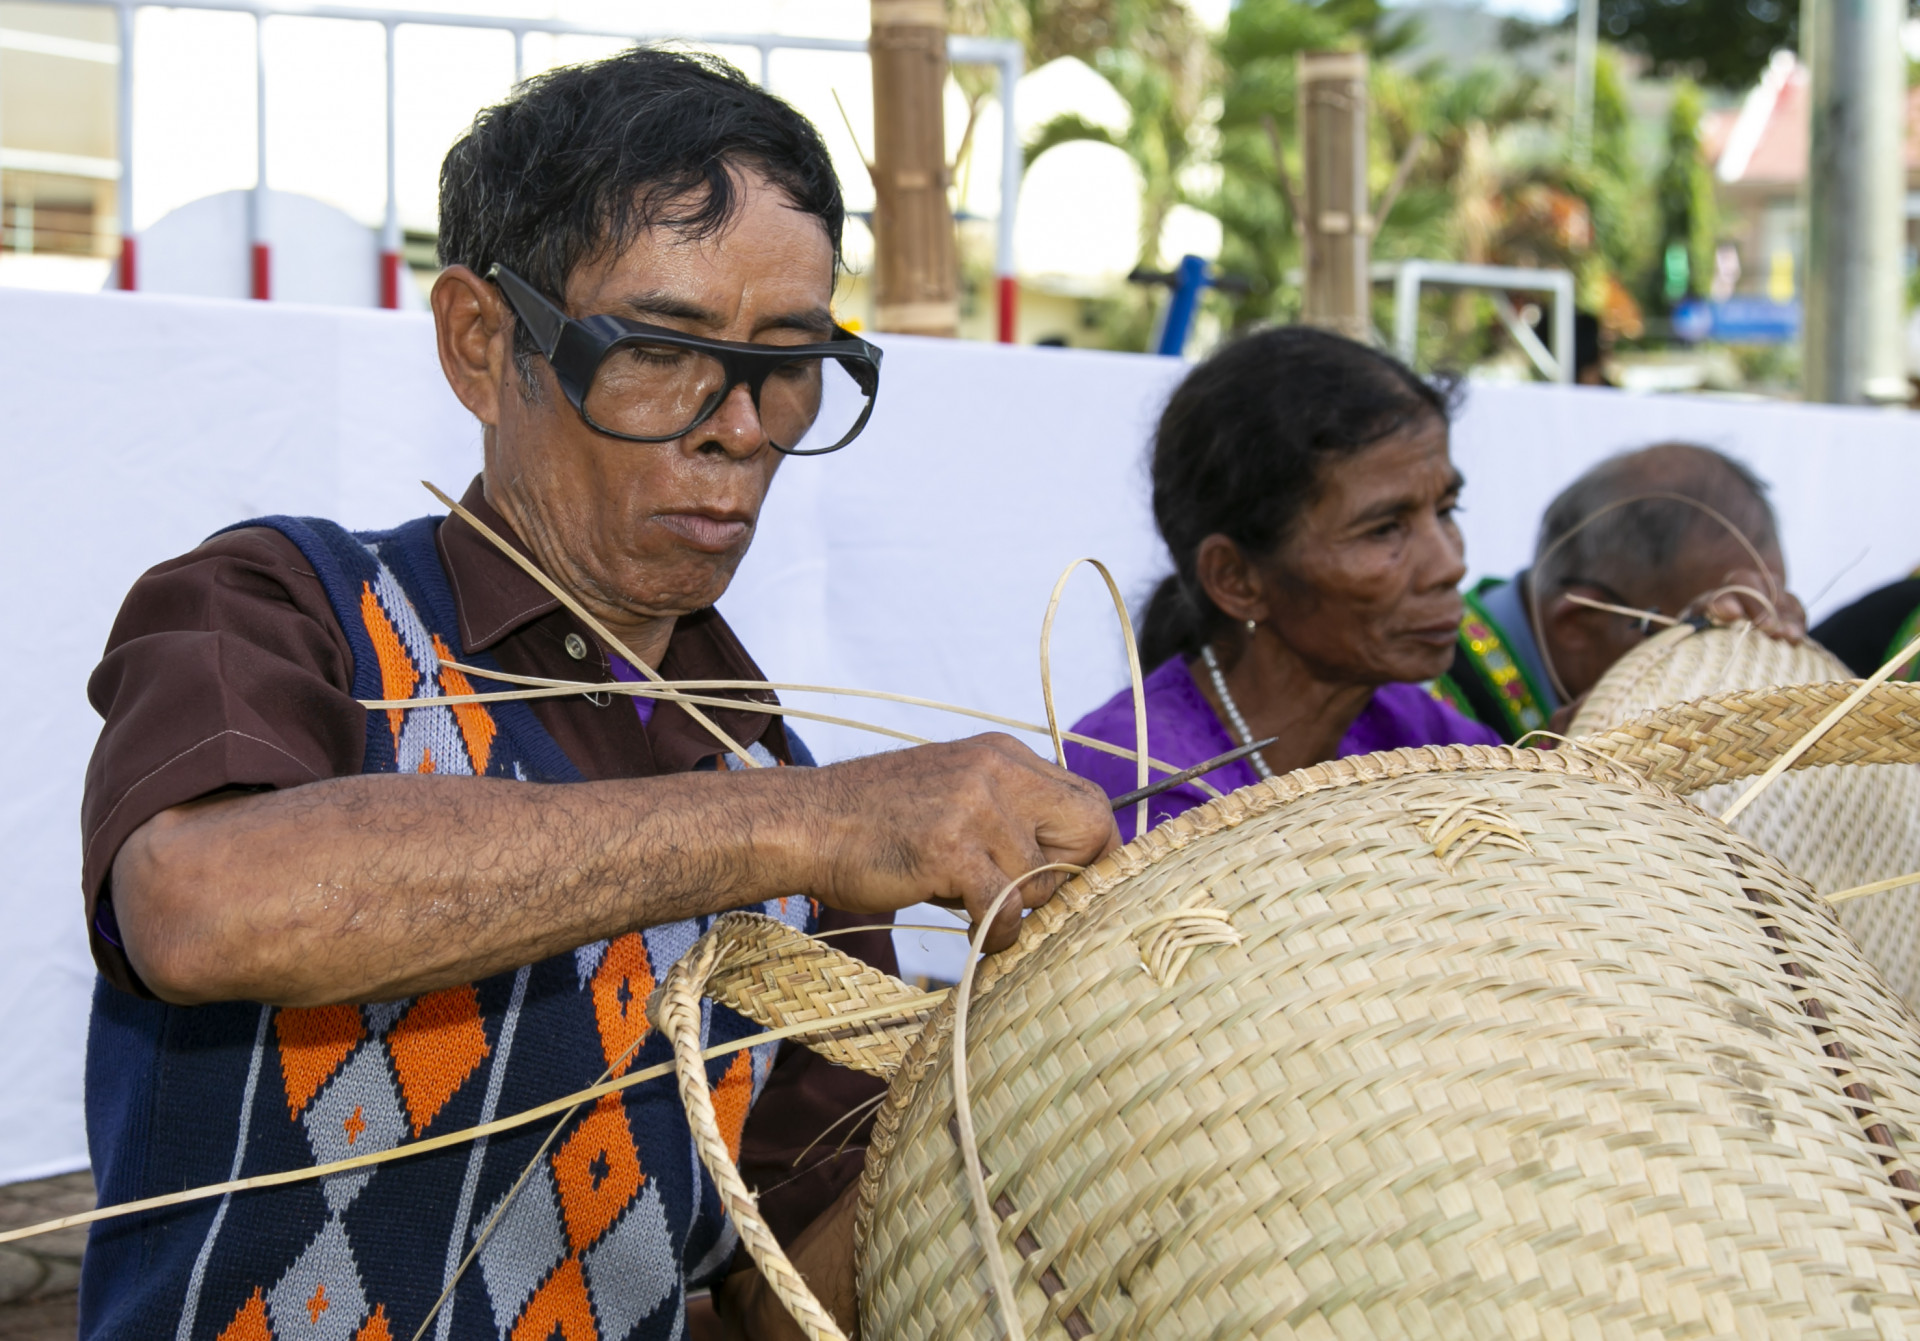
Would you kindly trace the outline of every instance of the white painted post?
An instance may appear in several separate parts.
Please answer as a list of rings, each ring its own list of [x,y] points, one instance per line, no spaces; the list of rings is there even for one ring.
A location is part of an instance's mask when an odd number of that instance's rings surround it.
[[[1401,263],[1395,275],[1395,352],[1400,361],[1413,368],[1417,351],[1420,287],[1425,272],[1419,261],[1406,261]]]
[[[380,265],[380,300],[382,308],[397,309],[400,305],[401,257],[402,240],[397,201],[396,22],[389,20],[383,24],[385,41],[385,122],[386,190]]]
[[[999,94],[1003,123],[1001,203],[996,229],[996,270],[998,294],[998,338],[1001,343],[1015,343],[1017,338],[1018,283],[1014,245],[1014,233],[1019,192],[1023,176],[1023,149],[1015,118],[1015,87],[1022,73],[1024,59],[1021,49],[1011,43],[999,60]]]
[[[267,163],[267,86],[264,55],[264,13],[256,13],[257,176],[250,201],[251,295],[254,300],[268,300],[271,296],[271,265],[270,236],[268,224],[269,194]]]
[[[120,169],[116,192],[117,227],[120,237],[118,288],[129,292],[137,290],[137,248],[133,220],[133,114],[135,7],[129,0],[118,6],[119,66],[117,73],[116,146]]]
[[[1553,310],[1553,353],[1557,366],[1557,381],[1563,384],[1572,384],[1577,376],[1575,320],[1576,306],[1574,276],[1569,272],[1562,272],[1554,278],[1552,294]]]

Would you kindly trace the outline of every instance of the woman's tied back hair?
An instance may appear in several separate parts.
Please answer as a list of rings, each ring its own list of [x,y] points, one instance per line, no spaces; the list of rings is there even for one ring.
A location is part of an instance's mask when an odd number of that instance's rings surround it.
[[[1457,399],[1453,381],[1431,383],[1381,351],[1320,329],[1289,325],[1240,337],[1194,368],[1171,396],[1159,423],[1151,461],[1154,516],[1176,570],[1156,587],[1141,621],[1140,649],[1144,665],[1155,666],[1175,655],[1194,657],[1228,622],[1204,593],[1195,571],[1200,544],[1209,534],[1225,534],[1251,559],[1265,559],[1279,549],[1318,494],[1324,464],[1379,442],[1429,417],[1448,425]]]
[[[498,262],[563,306],[567,279],[579,265],[622,250],[647,228],[665,227],[695,239],[723,231],[740,206],[738,170],[752,170],[785,194],[795,209],[821,219],[838,269],[845,212],[840,185],[816,127],[786,102],[759,88],[734,66],[711,55],[638,47],[602,60],[553,70],[524,81],[507,100],[481,111],[443,160],[439,188],[439,258],[442,266],[463,265],[483,276]],[[524,376],[534,352],[522,328],[515,341]]]

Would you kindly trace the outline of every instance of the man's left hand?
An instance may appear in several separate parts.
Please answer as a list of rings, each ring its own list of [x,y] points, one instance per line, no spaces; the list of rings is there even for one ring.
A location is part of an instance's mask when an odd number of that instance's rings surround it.
[[[1770,637],[1794,644],[1804,641],[1807,633],[1805,610],[1796,596],[1780,587],[1766,575],[1750,569],[1741,569],[1729,574],[1723,587],[1700,606],[1699,610],[1713,625],[1722,626],[1745,620]],[[1775,593],[1770,599],[1767,592]]]

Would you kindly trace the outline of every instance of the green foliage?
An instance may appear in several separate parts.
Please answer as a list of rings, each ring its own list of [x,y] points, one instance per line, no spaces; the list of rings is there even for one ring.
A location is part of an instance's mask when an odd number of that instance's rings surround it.
[[[1702,289],[1711,277],[1715,236],[1713,184],[1697,142],[1702,95],[1690,84],[1676,96],[1658,176],[1639,159],[1625,73],[1614,50],[1603,47],[1596,62],[1591,136],[1583,156],[1572,153],[1563,93],[1512,64],[1451,70],[1436,62],[1416,69],[1392,60],[1417,38],[1419,20],[1394,13],[1383,0],[1237,0],[1219,37],[1209,44],[1182,0],[949,0],[957,30],[1019,36],[1035,65],[1066,54],[1085,60],[1112,83],[1132,113],[1123,133],[1068,114],[1042,128],[1025,147],[1028,163],[1059,144],[1083,140],[1117,145],[1131,155],[1144,180],[1140,261],[1163,269],[1156,245],[1166,214],[1177,202],[1203,207],[1223,224],[1220,269],[1250,285],[1244,296],[1210,292],[1206,302],[1234,328],[1298,316],[1299,241],[1283,181],[1299,187],[1296,58],[1305,51],[1362,50],[1372,58],[1369,181],[1376,202],[1404,160],[1404,186],[1373,239],[1376,259],[1424,257],[1573,270],[1582,302],[1620,336],[1638,335],[1640,310],[1633,295],[1657,296],[1673,270],[1688,293]],[[1484,295],[1432,295],[1422,312],[1422,348],[1440,362],[1468,364],[1507,347]],[[1100,304],[1098,324],[1117,344],[1137,347],[1159,296],[1130,290]],[[1725,0],[1645,0],[1666,10]],[[1749,0],[1757,6],[1798,0]]]
[[[1666,161],[1656,181],[1655,195],[1660,227],[1659,250],[1663,263],[1651,296],[1658,305],[1669,307],[1681,298],[1706,294],[1712,277],[1718,228],[1713,179],[1698,137],[1703,104],[1699,88],[1690,82],[1677,86],[1667,122]]]
[[[1042,128],[1025,150],[1028,164],[1048,149],[1080,139],[1113,144],[1127,152],[1141,172],[1144,183],[1139,260],[1148,266],[1158,265],[1158,240],[1168,214],[1176,204],[1187,203],[1183,179],[1205,147],[1195,135],[1209,129],[1203,107],[1213,80],[1213,60],[1206,37],[1183,0],[950,0],[950,21],[954,30],[1018,37],[1025,45],[1030,68],[1067,55],[1084,60],[1111,83],[1130,110],[1129,126],[1120,135],[1075,115],[1060,116]]]
[[[1756,82],[1775,50],[1798,50],[1801,0],[1598,0],[1601,37],[1648,57],[1656,73],[1685,75],[1722,89],[1741,90]]]

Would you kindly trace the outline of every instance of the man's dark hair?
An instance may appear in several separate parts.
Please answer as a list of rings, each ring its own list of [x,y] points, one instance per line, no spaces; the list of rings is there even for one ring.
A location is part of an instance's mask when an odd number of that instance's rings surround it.
[[[1570,582],[1585,581],[1623,587],[1668,568],[1690,543],[1738,543],[1713,512],[1727,519],[1758,550],[1777,543],[1777,527],[1764,482],[1744,464],[1702,445],[1669,441],[1609,458],[1590,468],[1555,498],[1543,515],[1535,548],[1534,588],[1543,598]]]
[[[1206,596],[1196,575],[1199,545],[1209,534],[1225,534],[1251,559],[1265,559],[1284,542],[1302,513],[1317,499],[1324,465],[1387,439],[1424,419],[1449,423],[1454,403],[1453,384],[1428,382],[1386,353],[1323,330],[1292,326],[1271,328],[1237,339],[1194,368],[1172,394],[1158,426],[1151,464],[1154,520],[1172,555],[1175,571],[1158,585],[1141,619],[1140,652],[1149,668],[1177,654],[1194,656],[1228,621]]]
[[[443,265],[464,265],[483,276],[498,262],[558,302],[564,302],[567,279],[579,265],[622,249],[648,228],[664,227],[698,239],[726,228],[739,206],[738,170],[753,170],[785,194],[796,209],[821,219],[838,265],[846,209],[830,157],[816,128],[789,104],[758,87],[732,65],[711,55],[638,47],[599,61],[554,70],[529,79],[504,101],[481,111],[442,161],[439,191],[439,258]]]

